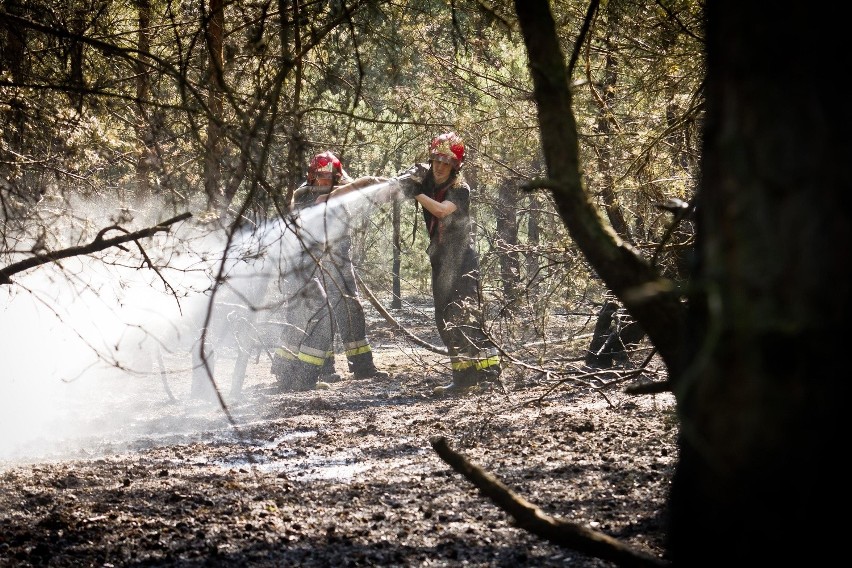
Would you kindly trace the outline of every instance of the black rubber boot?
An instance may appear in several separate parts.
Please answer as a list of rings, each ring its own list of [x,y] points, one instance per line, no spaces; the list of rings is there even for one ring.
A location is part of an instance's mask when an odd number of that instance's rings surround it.
[[[478,372],[481,374],[480,383],[487,383],[502,384],[500,378],[502,373],[502,369],[499,365],[495,365]]]
[[[479,370],[480,377],[478,387],[483,392],[489,391],[497,389],[505,393],[506,389],[501,380],[502,370],[500,366],[492,366],[480,371]]]
[[[389,378],[390,374],[378,370],[373,362],[372,353],[365,353],[348,358],[349,371],[352,372],[354,380],[372,379],[379,380],[385,380]]]
[[[322,368],[318,380],[319,382],[330,383],[340,382],[341,376],[336,372],[334,358],[327,359]]]
[[[294,371],[292,374],[291,391],[298,392],[303,392],[313,390],[316,388],[320,373],[322,367],[299,361],[295,365]]]
[[[461,371],[453,371],[453,380],[449,385],[438,386],[433,389],[433,394],[441,396],[456,396],[468,394],[476,389],[479,385],[483,377],[482,373],[478,372],[474,368]]]
[[[272,375],[277,379],[277,389],[281,392],[291,392],[295,389],[294,384],[297,374],[298,366],[297,361],[285,358],[275,355],[272,360],[271,371]]]
[[[294,368],[294,362],[274,354],[271,365],[271,374],[281,381],[291,374]]]

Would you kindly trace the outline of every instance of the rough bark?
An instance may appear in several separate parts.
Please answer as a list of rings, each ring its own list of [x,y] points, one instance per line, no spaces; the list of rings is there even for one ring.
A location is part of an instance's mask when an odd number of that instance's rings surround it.
[[[828,565],[844,535],[842,525],[822,522],[847,491],[839,453],[845,445],[846,380],[837,368],[850,311],[850,201],[848,169],[850,112],[848,102],[823,80],[837,72],[831,55],[844,52],[839,20],[813,10],[768,9],[761,5],[724,0],[707,3],[708,102],[698,214],[698,270],[690,320],[693,335],[690,369],[674,384],[681,421],[681,455],[672,493],[671,546],[674,561],[683,566],[720,566],[736,557],[741,565]]]

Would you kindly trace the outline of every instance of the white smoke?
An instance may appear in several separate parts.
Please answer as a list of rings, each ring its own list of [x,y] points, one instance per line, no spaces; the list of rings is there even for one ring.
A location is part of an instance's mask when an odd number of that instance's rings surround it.
[[[45,265],[14,276],[14,285],[0,286],[0,466],[17,462],[102,453],[156,432],[160,435],[206,427],[227,427],[223,414],[215,405],[189,400],[193,361],[189,355],[210,303],[210,291],[225,251],[224,232],[204,233],[204,228],[189,222],[141,243],[160,272],[146,268],[134,247],[128,249],[134,255],[110,250],[97,257],[79,257],[61,261],[61,266]],[[298,230],[292,231],[292,220],[277,221],[238,236],[228,250],[224,285],[218,292],[214,321],[228,325],[224,315],[235,305],[252,300],[252,287],[260,282],[275,282],[294,257],[303,254],[303,238],[329,242],[339,238],[352,220],[370,212],[370,197],[377,189],[369,189],[302,212]],[[167,383],[178,402],[169,401],[164,388],[160,357],[171,368]],[[229,376],[217,366],[215,380],[220,388],[229,386]],[[144,224],[134,224],[131,231],[152,224],[153,216]],[[266,309],[277,307],[267,299]]]

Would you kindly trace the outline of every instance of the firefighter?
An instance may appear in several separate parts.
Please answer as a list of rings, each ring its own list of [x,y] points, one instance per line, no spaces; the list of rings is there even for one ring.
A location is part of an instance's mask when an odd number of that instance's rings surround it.
[[[463,394],[483,383],[498,380],[501,370],[499,352],[484,331],[480,303],[479,260],[473,242],[470,217],[470,188],[460,173],[465,157],[465,147],[461,138],[454,132],[447,132],[434,138],[429,145],[429,162],[415,165],[396,178],[363,177],[334,191],[335,196],[382,182],[389,182],[384,195],[376,197],[379,202],[399,195],[414,199],[421,205],[429,240],[427,251],[432,271],[431,280],[437,329],[449,353],[453,379],[451,384],[435,388],[435,394]]]
[[[347,215],[317,201],[318,196],[325,197],[339,182],[351,180],[343,169],[340,161],[330,150],[314,156],[309,165],[306,182],[294,192],[290,210],[297,215],[290,220],[300,251],[295,251],[289,262],[286,281],[287,311],[287,325],[282,335],[281,345],[275,352],[271,369],[283,390],[313,390],[319,382],[332,382],[340,379],[334,368],[334,335],[339,332],[350,371],[355,379],[383,379],[389,376],[375,368],[372,350],[367,337],[364,311],[358,295],[351,255],[351,238]]]

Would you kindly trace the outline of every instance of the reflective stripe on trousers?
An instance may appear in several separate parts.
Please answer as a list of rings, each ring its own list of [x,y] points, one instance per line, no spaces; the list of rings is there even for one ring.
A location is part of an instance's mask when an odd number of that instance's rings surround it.
[[[500,366],[500,360],[499,352],[495,349],[480,352],[477,356],[464,356],[462,355],[451,357],[451,367],[453,371],[460,371],[472,368],[476,370],[483,370],[493,366]]]
[[[300,361],[320,367],[326,364],[326,362],[334,357],[334,351],[326,351],[315,349],[302,345],[297,356]]]
[[[344,344],[345,354],[347,358],[353,357],[362,354],[371,352],[371,347],[365,338],[364,340],[355,341]]]

